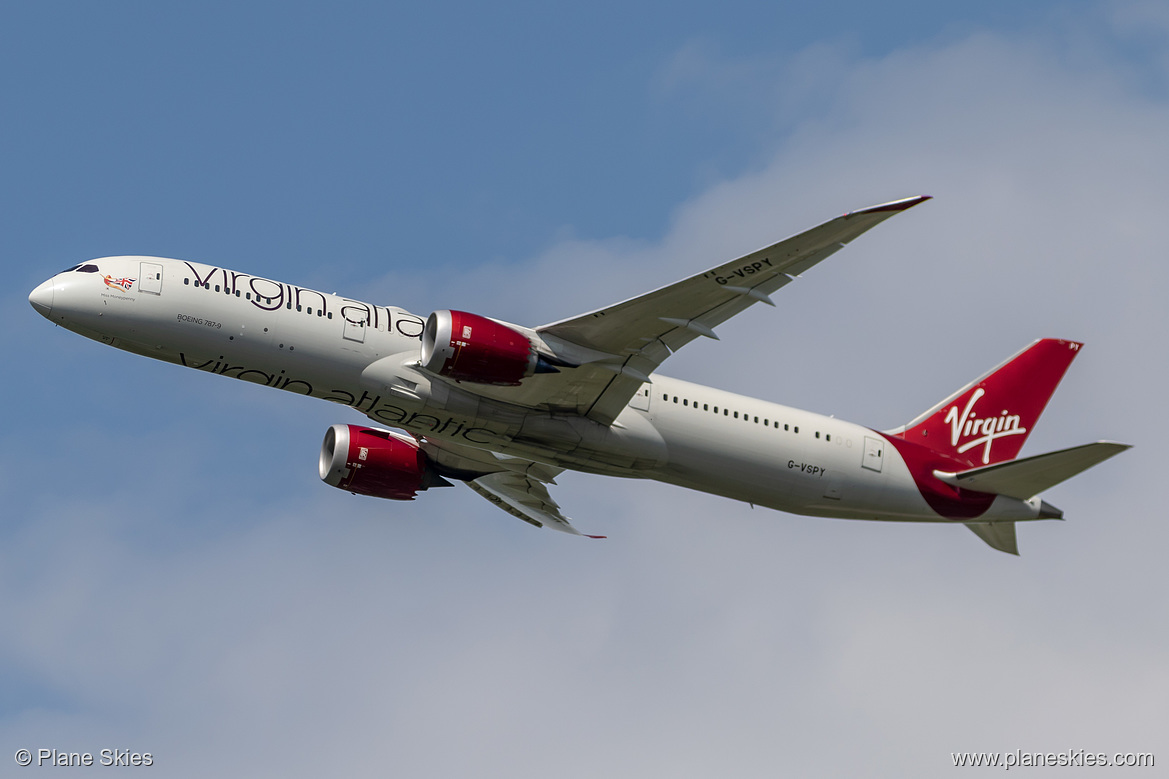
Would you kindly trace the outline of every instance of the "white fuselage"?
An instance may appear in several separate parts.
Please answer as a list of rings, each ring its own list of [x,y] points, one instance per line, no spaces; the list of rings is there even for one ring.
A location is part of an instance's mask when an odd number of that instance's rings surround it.
[[[418,367],[424,319],[399,308],[381,306],[200,264],[159,258],[126,257],[101,259],[101,273],[63,272],[41,285],[30,300],[51,320],[83,335],[138,354],[353,407],[380,425],[585,472],[652,479],[793,513],[850,518],[935,521],[943,519],[929,507],[903,458],[883,434],[856,424],[659,375],[652,376],[610,427],[577,415],[557,415],[483,397],[472,386],[441,379]],[[980,520],[1034,519],[1040,503],[998,496]]]

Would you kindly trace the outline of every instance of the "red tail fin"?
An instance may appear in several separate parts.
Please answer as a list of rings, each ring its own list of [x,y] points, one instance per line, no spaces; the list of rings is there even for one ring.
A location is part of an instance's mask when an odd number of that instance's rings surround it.
[[[905,440],[924,445],[947,456],[975,467],[1014,459],[1082,345],[1078,342],[1053,339],[1041,339],[976,381],[968,385],[893,434]]]

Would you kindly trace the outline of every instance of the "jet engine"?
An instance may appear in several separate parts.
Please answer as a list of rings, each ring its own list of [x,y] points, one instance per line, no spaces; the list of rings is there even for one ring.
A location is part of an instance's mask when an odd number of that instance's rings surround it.
[[[330,427],[326,433],[320,453],[319,476],[329,485],[354,493],[396,500],[413,500],[417,492],[433,487],[451,485],[438,472],[416,442],[406,436],[378,429],[352,425],[338,424]]]
[[[556,372],[553,361],[540,356],[528,337],[513,328],[482,316],[454,310],[441,310],[433,313],[428,317],[422,336],[422,366],[431,372],[459,381],[502,386],[516,386],[524,379],[536,373]]]

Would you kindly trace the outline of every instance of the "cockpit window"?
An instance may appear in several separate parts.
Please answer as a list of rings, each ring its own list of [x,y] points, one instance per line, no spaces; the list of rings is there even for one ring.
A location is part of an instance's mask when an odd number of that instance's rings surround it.
[[[63,273],[72,272],[78,270],[81,266],[79,265],[75,265],[71,267],[63,270],[59,273]]]
[[[77,272],[88,273],[94,273],[99,272],[98,266],[91,264],[85,264],[80,266],[76,270]]]

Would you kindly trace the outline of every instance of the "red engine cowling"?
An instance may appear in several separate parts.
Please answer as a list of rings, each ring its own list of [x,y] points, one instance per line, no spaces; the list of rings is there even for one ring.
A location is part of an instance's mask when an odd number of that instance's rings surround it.
[[[337,424],[330,427],[326,433],[320,454],[319,467],[320,476],[327,484],[354,493],[396,500],[413,500],[416,494],[433,486],[446,486],[450,485],[435,470],[428,457],[413,440],[395,433],[361,426]]]
[[[537,372],[539,359],[535,349],[525,335],[507,326],[481,316],[461,311],[443,310],[432,313],[427,320],[422,337],[422,365],[431,372],[460,381],[505,386],[519,385],[521,380]]]

